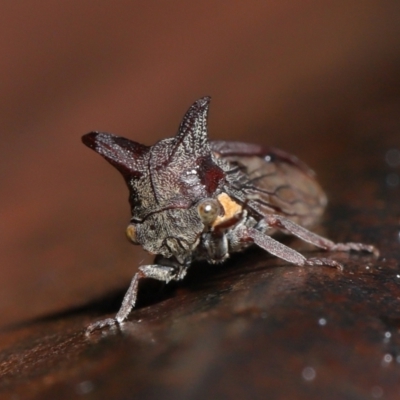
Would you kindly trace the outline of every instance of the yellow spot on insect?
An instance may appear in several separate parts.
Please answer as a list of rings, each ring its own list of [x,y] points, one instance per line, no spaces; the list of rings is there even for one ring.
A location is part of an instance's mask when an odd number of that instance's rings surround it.
[[[233,218],[242,212],[242,206],[237,203],[233,200],[225,193],[221,193],[217,198],[224,210],[224,214],[223,216],[219,216],[217,217],[211,227],[215,227]]]
[[[138,244],[136,232],[136,229],[134,225],[128,225],[128,227],[126,229],[126,234],[128,238],[132,243],[137,244]]]

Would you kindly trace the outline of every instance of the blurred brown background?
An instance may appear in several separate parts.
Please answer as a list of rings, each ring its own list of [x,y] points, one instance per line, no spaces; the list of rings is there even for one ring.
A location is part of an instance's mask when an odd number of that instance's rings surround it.
[[[309,1],[148,1],[41,1],[5,2],[0,3],[0,117],[1,125],[0,166],[0,324],[5,325],[83,304],[115,288],[124,288],[140,262],[150,259],[145,253],[125,241],[124,230],[129,218],[126,188],[120,176],[103,160],[81,144],[80,135],[92,130],[108,131],[148,144],[174,134],[185,111],[198,97],[212,95],[209,129],[211,139],[240,139],[278,146],[298,155],[319,172],[322,184],[334,200],[330,179],[340,179],[335,170],[340,152],[356,133],[348,128],[370,109],[398,110],[400,95],[400,6],[399,0]]]

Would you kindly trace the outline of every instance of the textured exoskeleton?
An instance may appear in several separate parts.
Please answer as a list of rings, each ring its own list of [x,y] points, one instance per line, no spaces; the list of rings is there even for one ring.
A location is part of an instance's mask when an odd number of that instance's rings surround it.
[[[92,132],[83,136],[83,142],[102,156],[121,172],[128,186],[132,217],[126,233],[133,244],[139,244],[150,253],[157,255],[154,264],[141,266],[133,278],[116,317],[97,322],[89,326],[88,331],[125,321],[135,304],[140,278],[148,277],[167,282],[182,279],[194,259],[205,259],[211,263],[223,262],[231,253],[239,251],[254,243],[274,255],[296,265],[324,265],[341,268],[340,264],[333,260],[322,258],[307,258],[271,237],[274,232],[278,230],[288,233],[325,250],[334,251],[365,251],[377,254],[375,247],[358,243],[335,243],[306,229],[314,224],[322,213],[326,204],[326,196],[315,179],[313,171],[297,158],[278,149],[240,142],[209,141],[207,135],[207,115],[210,98],[204,97],[195,102],[186,113],[175,137],[162,140],[152,146],[146,146],[108,133]]]

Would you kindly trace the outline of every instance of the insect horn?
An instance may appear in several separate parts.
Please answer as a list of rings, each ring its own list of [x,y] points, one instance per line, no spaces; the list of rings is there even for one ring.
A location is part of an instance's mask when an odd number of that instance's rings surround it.
[[[209,104],[211,99],[208,95],[196,101],[188,110],[184,116],[179,128],[178,134],[174,137],[174,146],[172,149],[169,161],[185,160],[185,166],[189,165],[193,168],[196,168],[200,181],[210,196],[216,189],[224,178],[225,174],[212,158],[212,155],[207,133],[207,121]]]
[[[143,159],[149,150],[149,147],[119,136],[107,133],[99,132],[90,132],[82,137],[82,142],[87,146],[99,154],[117,169],[120,171],[123,176],[127,179],[134,177],[140,177],[142,174],[142,169]]]
[[[199,156],[205,155],[210,153],[210,151],[207,134],[207,122],[208,110],[211,97],[207,96],[196,101],[188,110],[184,116],[181,123],[177,134],[175,137],[175,146],[172,151],[172,155],[176,154],[179,155],[182,151],[186,154],[192,154],[198,157]]]

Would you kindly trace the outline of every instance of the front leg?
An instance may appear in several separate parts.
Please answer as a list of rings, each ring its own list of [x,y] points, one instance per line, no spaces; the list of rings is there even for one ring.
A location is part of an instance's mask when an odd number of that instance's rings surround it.
[[[169,281],[183,279],[186,269],[164,266],[155,264],[153,265],[147,265],[139,267],[139,271],[135,274],[125,295],[120,308],[118,312],[114,318],[110,318],[98,321],[89,325],[86,330],[86,334],[89,335],[94,331],[106,327],[111,327],[120,324],[126,320],[129,314],[134,307],[136,302],[138,289],[139,280],[143,278],[151,278],[168,283]]]

